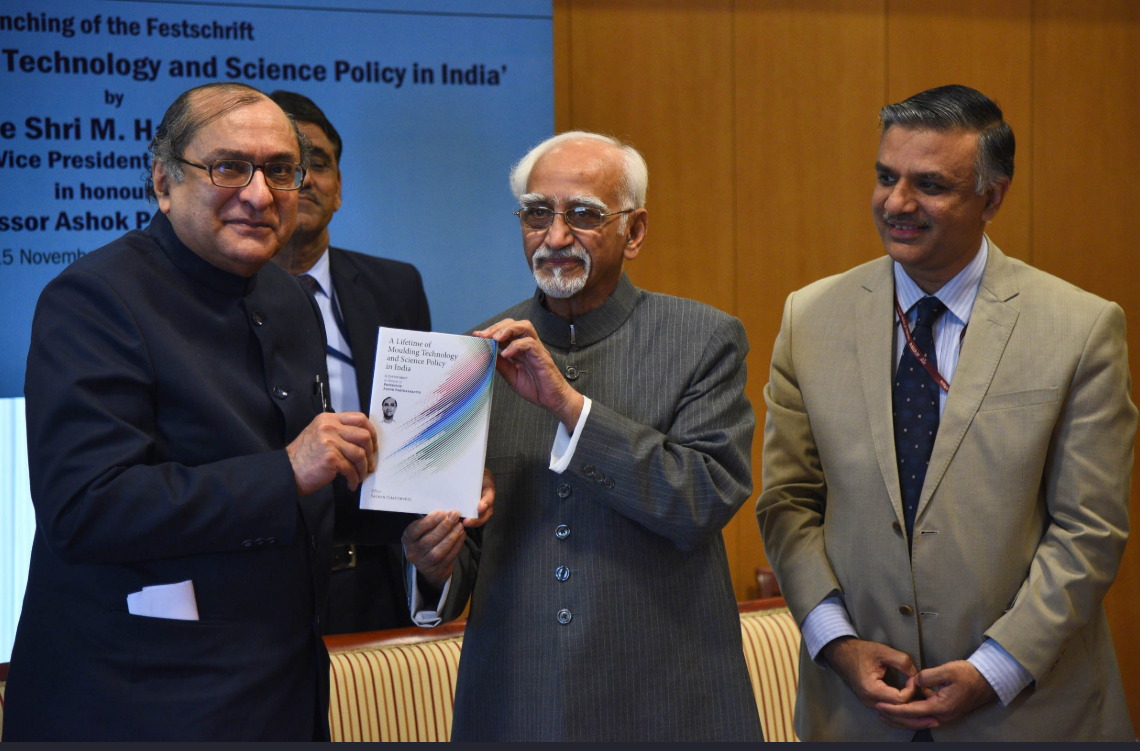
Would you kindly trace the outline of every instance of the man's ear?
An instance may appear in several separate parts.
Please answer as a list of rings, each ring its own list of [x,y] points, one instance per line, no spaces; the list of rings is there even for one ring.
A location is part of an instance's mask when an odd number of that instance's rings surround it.
[[[169,191],[172,180],[166,172],[163,164],[159,161],[155,161],[152,168],[152,178],[159,208],[164,214],[169,214],[170,208],[170,196]]]
[[[639,253],[646,236],[648,221],[648,213],[646,209],[640,208],[630,213],[626,230],[625,245],[623,249],[623,257],[627,260],[633,260]]]
[[[985,222],[991,221],[996,215],[1002,204],[1011,184],[1010,179],[1001,179],[990,187],[987,194],[987,198],[982,217]]]

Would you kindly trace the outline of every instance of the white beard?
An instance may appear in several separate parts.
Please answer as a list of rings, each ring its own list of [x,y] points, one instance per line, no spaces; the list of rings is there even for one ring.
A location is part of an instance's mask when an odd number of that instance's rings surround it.
[[[586,250],[577,243],[571,247],[555,251],[548,246],[544,245],[537,249],[531,259],[532,272],[539,289],[550,298],[563,299],[572,297],[582,291],[588,280],[591,268],[591,257]],[[576,276],[568,277],[563,275],[563,268],[559,267],[540,269],[540,262],[550,259],[568,257],[576,258],[583,263],[582,273]]]

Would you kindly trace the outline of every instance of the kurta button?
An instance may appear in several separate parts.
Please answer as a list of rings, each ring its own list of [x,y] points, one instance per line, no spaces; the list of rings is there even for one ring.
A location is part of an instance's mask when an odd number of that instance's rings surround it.
[[[892,528],[895,533],[901,536],[903,532],[901,524],[897,521],[892,522]]]
[[[570,576],[570,572],[569,568],[563,565],[561,565],[556,568],[555,573],[555,577],[559,582],[563,582],[567,581]]]
[[[566,539],[570,534],[570,528],[564,524],[557,527],[555,533],[555,537],[560,540]]]
[[[565,371],[565,375],[568,380],[573,381],[579,377],[579,373],[578,369],[574,366],[568,366]]]
[[[565,625],[569,624],[572,619],[572,613],[567,609],[563,608],[558,611],[557,615],[557,619],[560,624]]]
[[[264,316],[262,312],[258,310],[254,310],[251,315],[251,318],[255,326],[262,326],[265,320]]]
[[[615,485],[615,481],[611,478],[605,478],[603,484],[606,489],[613,489]]]
[[[908,617],[914,615],[914,610],[909,606],[905,605],[901,605],[898,609],[900,614]]]
[[[278,385],[273,388],[273,395],[280,400],[286,399],[289,394],[289,390],[283,386]]]
[[[572,492],[572,489],[570,485],[566,483],[561,483],[557,488],[557,494],[559,498],[566,498],[570,496]]]

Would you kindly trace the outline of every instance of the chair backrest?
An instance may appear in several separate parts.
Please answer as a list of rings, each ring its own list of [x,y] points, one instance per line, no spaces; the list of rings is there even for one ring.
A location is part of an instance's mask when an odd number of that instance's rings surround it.
[[[780,598],[740,604],[743,648],[766,741],[796,741],[793,719],[796,693],[798,686],[798,658],[801,635],[793,617]]]
[[[465,622],[459,622],[432,629],[415,628],[325,637],[330,654],[330,730],[333,741],[446,741],[450,739],[456,680]]]

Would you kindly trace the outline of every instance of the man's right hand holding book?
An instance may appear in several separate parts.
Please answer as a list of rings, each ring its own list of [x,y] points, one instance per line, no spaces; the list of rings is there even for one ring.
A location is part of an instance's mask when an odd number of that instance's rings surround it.
[[[492,515],[495,490],[493,474],[484,468],[482,491],[478,507],[478,517],[462,519],[457,512],[435,511],[412,523],[404,531],[401,541],[404,547],[407,561],[415,567],[419,575],[436,589],[442,589],[453,573],[455,562],[466,537],[465,529],[479,527],[486,523]]]

